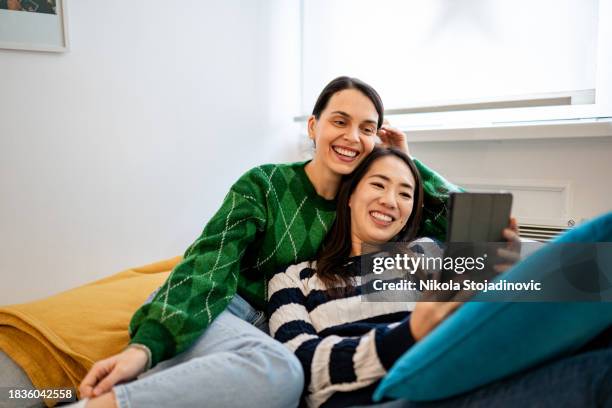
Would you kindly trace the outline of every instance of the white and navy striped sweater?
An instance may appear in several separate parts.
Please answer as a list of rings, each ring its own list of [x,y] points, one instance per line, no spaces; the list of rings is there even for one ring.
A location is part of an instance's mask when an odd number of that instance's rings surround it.
[[[359,268],[361,263],[359,257],[352,257],[346,267],[355,275],[355,294],[339,298],[331,296],[314,271],[315,263],[302,262],[274,275],[268,286],[268,310],[270,334],[294,352],[302,364],[305,375],[305,401],[310,407],[351,405],[369,403],[376,385],[398,358],[414,344],[409,325],[410,312],[414,307],[414,302],[367,302],[361,300]],[[419,239],[409,246],[421,242],[434,242],[429,239]]]

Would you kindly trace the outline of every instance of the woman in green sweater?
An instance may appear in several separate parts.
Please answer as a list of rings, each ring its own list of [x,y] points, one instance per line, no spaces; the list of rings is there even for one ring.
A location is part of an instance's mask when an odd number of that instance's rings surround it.
[[[123,352],[96,363],[85,377],[79,388],[81,396],[91,398],[79,404],[86,407],[197,406],[288,407],[297,405],[303,385],[303,374],[299,361],[279,343],[267,335],[265,318],[262,311],[266,297],[267,280],[282,267],[312,259],[335,217],[335,198],[342,176],[350,173],[372,151],[377,135],[384,144],[408,152],[405,134],[383,123],[383,106],[380,97],[372,87],[355,78],[339,77],[328,84],[319,96],[308,122],[308,133],[315,146],[314,158],[308,162],[263,165],[247,171],[231,188],[218,212],[210,219],[202,234],[185,252],[184,258],[150,301],[137,310],[129,324],[130,344]],[[446,224],[443,202],[448,192],[456,188],[417,161],[424,179],[425,199],[423,233],[430,236],[444,236]]]

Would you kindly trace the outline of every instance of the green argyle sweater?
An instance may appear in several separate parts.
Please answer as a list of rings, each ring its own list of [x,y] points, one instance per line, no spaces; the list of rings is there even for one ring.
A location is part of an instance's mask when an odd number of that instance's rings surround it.
[[[236,292],[256,307],[263,308],[266,297],[267,282],[280,268],[312,259],[335,218],[335,201],[322,199],[318,194],[304,171],[305,162],[298,163],[262,165],[248,171],[231,188],[220,208],[205,227],[202,234],[186,251],[182,262],[177,265],[151,302],[140,307],[132,317],[129,328],[130,343],[143,344],[151,350],[151,365],[172,357],[188,348],[227,306]],[[422,235],[443,238],[446,230],[446,211],[444,204],[449,192],[458,189],[418,161],[415,161],[423,177],[425,193],[424,221],[421,229]]]

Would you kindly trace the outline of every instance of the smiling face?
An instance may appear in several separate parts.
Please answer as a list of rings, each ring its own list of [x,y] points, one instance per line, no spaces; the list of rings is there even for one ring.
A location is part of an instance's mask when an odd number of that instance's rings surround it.
[[[345,89],[334,94],[329,100],[318,120],[313,116],[309,117],[308,126],[309,137],[315,142],[316,149],[313,162],[317,162],[335,174],[342,175],[351,173],[355,168],[373,149],[377,130],[378,114],[374,105],[370,99],[357,89]]]
[[[400,158],[393,156],[384,156],[373,163],[357,185],[350,198],[349,205],[351,216],[351,238],[354,248],[359,247],[363,243],[382,243],[387,242],[400,232],[408,220],[413,210],[413,206],[415,179],[409,167]]]

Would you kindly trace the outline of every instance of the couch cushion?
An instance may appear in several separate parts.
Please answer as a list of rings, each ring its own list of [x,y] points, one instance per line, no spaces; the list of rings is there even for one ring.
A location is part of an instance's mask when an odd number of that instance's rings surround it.
[[[494,302],[472,301],[466,303],[424,339],[415,345],[398,360],[376,390],[374,397],[378,402],[382,397],[403,398],[415,401],[435,400],[460,394],[579,348],[604,329],[612,324],[612,302]],[[502,277],[509,281],[522,281],[528,277],[537,281],[545,274],[554,273],[559,262],[549,262],[551,256],[556,256],[555,245],[548,245],[517,264]],[[566,232],[553,241],[559,243],[586,242],[612,242],[612,212]],[[605,254],[597,258],[600,270],[612,271],[612,254]]]

